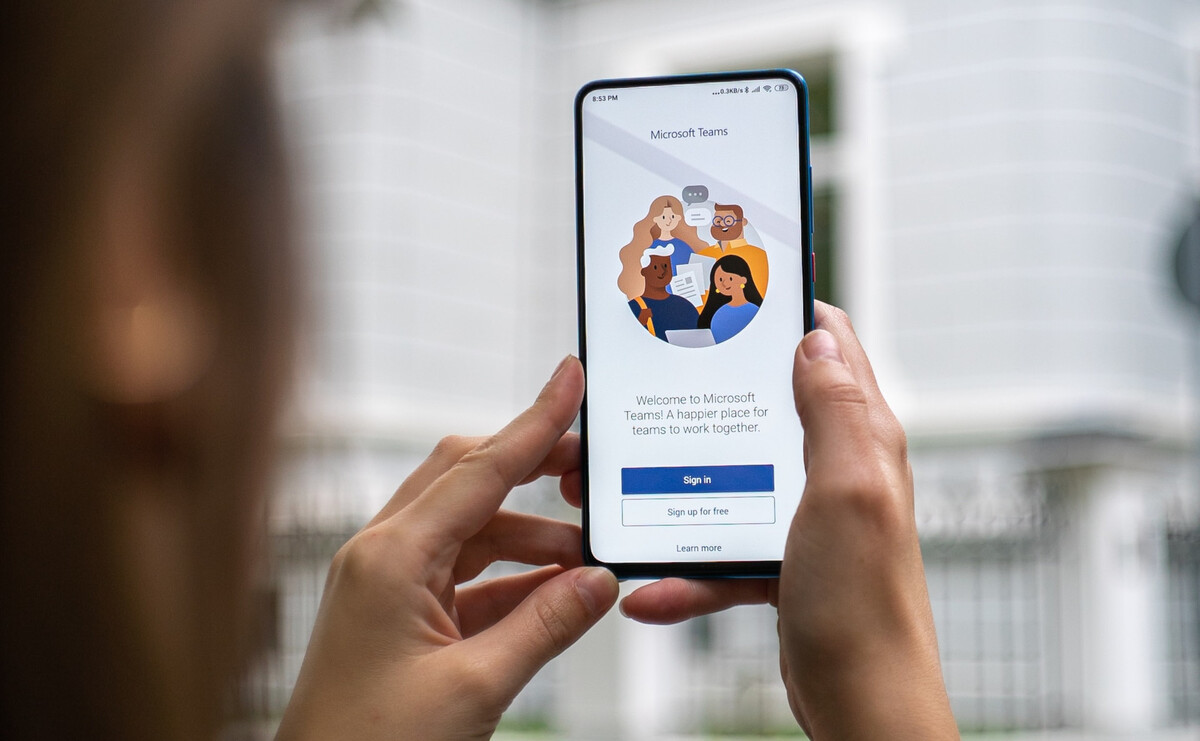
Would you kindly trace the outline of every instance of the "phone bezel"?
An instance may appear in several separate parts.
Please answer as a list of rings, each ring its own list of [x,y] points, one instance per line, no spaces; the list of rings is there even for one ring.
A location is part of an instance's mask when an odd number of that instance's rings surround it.
[[[803,202],[802,249],[804,332],[812,331],[814,319],[814,265],[812,241],[813,227],[811,165],[809,146],[808,95],[806,82],[800,74],[790,69],[754,70],[631,78],[602,79],[589,82],[580,88],[574,102],[575,172],[577,259],[578,354],[586,374],[587,360],[584,242],[584,180],[582,107],[587,96],[598,90],[734,81],[748,81],[784,77],[796,84],[799,141],[801,198]],[[777,560],[757,561],[617,562],[603,562],[592,553],[590,538],[589,446],[587,416],[588,404],[586,387],[580,414],[582,505],[582,546],[584,563],[607,568],[620,578],[657,578],[670,576],[692,578],[744,577],[778,577],[781,562]]]

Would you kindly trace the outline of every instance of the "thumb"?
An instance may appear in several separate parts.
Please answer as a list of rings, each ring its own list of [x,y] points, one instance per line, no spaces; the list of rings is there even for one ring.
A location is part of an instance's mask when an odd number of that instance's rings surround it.
[[[469,640],[476,644],[477,655],[507,692],[510,700],[547,663],[575,642],[615,604],[619,591],[617,578],[605,568],[583,567],[566,572],[544,583],[534,591],[512,612],[494,626]]]
[[[835,473],[860,460],[871,444],[870,408],[867,395],[843,354],[837,338],[825,329],[815,329],[805,336],[796,351],[793,375],[793,386],[796,407],[805,433],[805,442],[811,466],[819,468],[832,467],[828,473]]]

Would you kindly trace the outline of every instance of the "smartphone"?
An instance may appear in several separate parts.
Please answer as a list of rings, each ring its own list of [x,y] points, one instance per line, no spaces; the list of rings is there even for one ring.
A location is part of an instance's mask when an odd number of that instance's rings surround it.
[[[625,578],[675,576],[778,576],[788,529],[804,488],[803,435],[794,407],[791,379],[795,346],[813,323],[812,219],[806,84],[797,72],[783,69],[649,78],[600,80],[585,84],[575,99],[579,352],[588,380],[582,409],[584,558]]]

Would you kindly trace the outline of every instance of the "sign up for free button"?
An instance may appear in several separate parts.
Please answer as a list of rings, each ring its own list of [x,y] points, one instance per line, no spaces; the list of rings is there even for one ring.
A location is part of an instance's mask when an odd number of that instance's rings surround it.
[[[771,524],[775,523],[775,498],[771,496],[747,496],[743,497],[721,497],[669,498],[647,497],[630,498],[622,500],[622,524],[627,527],[677,525],[728,525]]]
[[[627,495],[693,493],[746,493],[774,491],[774,475],[773,464],[760,465],[712,465],[621,468],[622,493]]]

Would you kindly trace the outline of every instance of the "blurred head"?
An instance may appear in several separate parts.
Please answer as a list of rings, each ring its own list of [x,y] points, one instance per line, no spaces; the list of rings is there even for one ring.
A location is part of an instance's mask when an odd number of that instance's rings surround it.
[[[250,582],[257,556],[272,426],[290,355],[293,272],[288,246],[285,181],[265,54],[272,9],[254,0],[64,2],[19,0],[6,9],[0,51],[13,96],[0,114],[0,157],[3,161],[0,270],[0,544],[0,737],[12,738],[209,738],[239,654]]]

